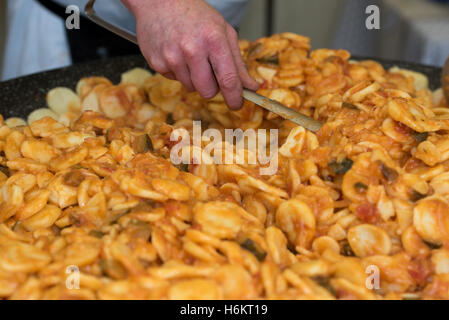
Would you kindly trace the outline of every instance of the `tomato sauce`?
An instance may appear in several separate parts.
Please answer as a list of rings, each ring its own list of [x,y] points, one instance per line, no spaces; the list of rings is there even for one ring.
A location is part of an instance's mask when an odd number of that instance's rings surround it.
[[[375,204],[372,204],[368,202],[365,202],[357,207],[356,212],[355,210],[355,215],[361,220],[368,223],[374,223],[379,221],[380,219],[380,215]]]

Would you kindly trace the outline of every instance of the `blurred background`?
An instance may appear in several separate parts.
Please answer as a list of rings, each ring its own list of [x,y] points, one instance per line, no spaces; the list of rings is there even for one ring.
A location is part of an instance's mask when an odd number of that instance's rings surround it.
[[[310,37],[312,41],[312,48],[341,48],[349,50],[353,55],[406,61],[441,66],[449,54],[449,0],[258,0],[251,0],[243,5],[238,15],[228,13],[228,19],[238,28],[241,38],[252,40],[275,33],[290,31]],[[138,48],[83,19],[80,30],[66,30],[62,17],[67,17],[64,5],[60,6],[49,0],[0,0],[0,81],[28,74],[85,61],[138,53]],[[111,13],[111,3],[119,0],[98,0],[98,14],[107,13],[115,23],[132,30],[134,26],[125,21],[130,15],[124,6]],[[364,12],[369,5],[377,5],[380,10],[380,30],[366,30],[365,21],[369,15]],[[58,0],[62,3],[78,3],[83,1]],[[239,3],[246,0],[231,0]]]
[[[272,28],[267,32],[276,33],[289,31],[302,34],[311,38],[312,48],[341,48],[349,50],[354,55],[409,61],[432,65],[441,66],[449,54],[449,0],[311,0],[252,0],[247,14],[241,25],[241,36],[252,40],[264,35],[267,31],[265,27],[269,25],[268,15],[259,14],[271,6]],[[366,30],[365,21],[368,16],[365,12],[368,5],[377,5],[380,10],[380,30]]]

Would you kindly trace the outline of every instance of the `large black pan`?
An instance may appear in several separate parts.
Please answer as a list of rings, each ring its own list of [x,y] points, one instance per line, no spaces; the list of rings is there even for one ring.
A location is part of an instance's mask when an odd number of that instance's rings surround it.
[[[59,86],[68,87],[74,89],[79,79],[89,76],[104,76],[116,83],[120,82],[120,77],[123,72],[136,67],[149,68],[142,56],[130,56],[80,64],[60,69],[40,73],[4,82],[0,82],[0,113],[5,119],[11,117],[19,117],[26,118],[29,113],[38,108],[46,107],[46,93],[51,89]],[[395,65],[399,67],[417,71],[422,73],[428,76],[431,90],[440,87],[441,68],[405,62],[375,59],[383,64],[385,68],[389,68]],[[360,57],[354,57],[354,59],[363,59]]]
[[[0,82],[0,113],[5,119],[11,117],[21,117],[26,119],[29,113],[38,108],[46,107],[46,95],[49,90],[56,87],[68,87],[74,90],[77,83],[81,78],[89,76],[102,76],[106,77],[115,83],[119,83],[121,74],[135,67],[149,68],[143,57],[138,56],[123,57],[85,63],[79,64],[73,66],[44,72],[3,82]]]

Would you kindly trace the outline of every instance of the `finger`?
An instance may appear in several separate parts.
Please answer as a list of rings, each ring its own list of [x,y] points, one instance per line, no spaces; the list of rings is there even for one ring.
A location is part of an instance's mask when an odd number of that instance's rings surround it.
[[[158,55],[152,55],[145,54],[144,56],[145,58],[152,70],[163,75],[167,74],[171,72],[167,65],[165,63],[163,59]]]
[[[181,82],[188,91],[193,91],[194,89],[190,76],[190,72],[186,63],[183,55],[180,49],[173,47],[164,50],[164,54],[166,65],[171,69],[171,73],[175,75],[175,79]]]
[[[171,72],[167,72],[167,73],[162,74],[163,76],[171,80],[176,80],[176,78],[175,74]]]
[[[195,89],[199,92],[202,97],[206,99],[210,99],[216,96],[218,92],[218,87],[214,76],[213,71],[207,57],[206,53],[204,49],[191,44],[184,46],[184,50],[183,50],[190,73],[191,81]]]
[[[243,60],[238,43],[238,35],[233,26],[227,25],[227,32],[229,45],[231,49],[234,59],[236,65],[241,79],[244,87],[253,91],[257,91],[259,87],[259,83],[252,78],[249,74],[246,65]]]
[[[224,98],[227,104],[230,108],[235,110],[241,108],[243,102],[242,97],[242,83],[236,65],[235,66],[233,55],[227,41],[227,37],[223,36],[218,36],[210,42],[209,59],[213,69],[216,78]]]

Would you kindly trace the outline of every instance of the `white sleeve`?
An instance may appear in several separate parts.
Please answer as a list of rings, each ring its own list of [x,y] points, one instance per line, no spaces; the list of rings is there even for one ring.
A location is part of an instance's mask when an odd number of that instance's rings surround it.
[[[134,17],[132,14],[124,5],[120,0],[97,0],[95,4],[95,9],[97,14],[109,22],[115,25],[135,33],[136,28],[135,25],[136,25]],[[65,7],[69,5],[77,5],[79,8],[81,13],[84,13],[84,8],[88,1],[89,0],[52,0],[55,2]]]
[[[5,49],[2,65],[3,65],[1,79],[5,80],[45,70],[66,66],[71,64],[71,60],[69,46],[67,41],[64,21],[59,18],[44,8],[38,2],[27,0],[7,0],[7,19],[6,23],[7,27]]]
[[[248,0],[205,0],[210,4],[218,10],[223,16],[232,26],[237,27],[241,22],[247,10],[249,2]]]
[[[125,29],[135,32],[135,23],[134,18],[132,15],[121,2],[120,0],[96,0],[96,9],[97,13],[108,21]],[[239,25],[245,14],[250,0],[205,0],[218,10],[230,24],[235,27]],[[56,2],[64,6],[72,4],[78,5],[83,13],[84,7],[88,0],[53,0]]]

